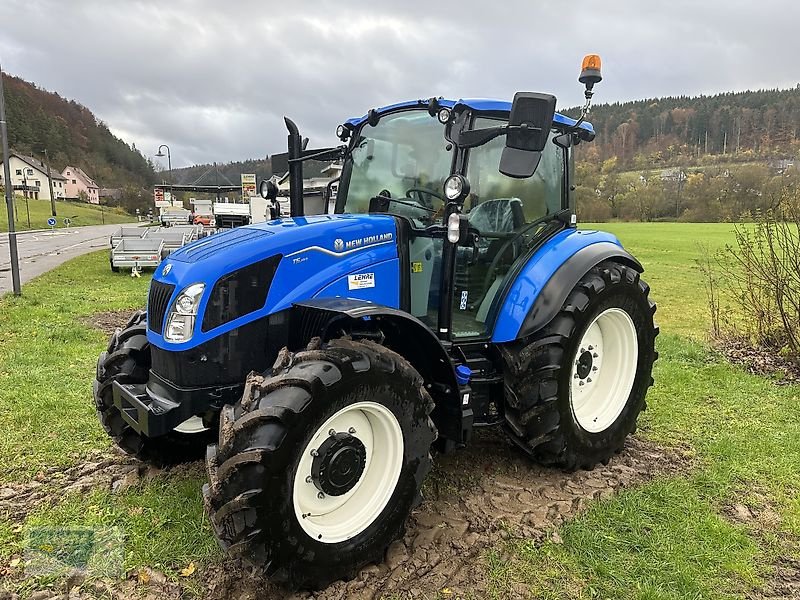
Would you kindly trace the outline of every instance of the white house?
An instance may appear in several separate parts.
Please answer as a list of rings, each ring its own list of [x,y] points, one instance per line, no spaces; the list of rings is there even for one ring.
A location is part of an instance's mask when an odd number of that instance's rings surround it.
[[[35,158],[12,151],[10,155],[10,166],[11,182],[14,190],[28,198],[50,200],[50,188],[48,184],[47,165]],[[56,199],[62,199],[66,197],[66,178],[61,175],[58,170],[50,168],[50,177],[52,181],[53,194]],[[3,173],[0,169],[0,184],[5,185]]]

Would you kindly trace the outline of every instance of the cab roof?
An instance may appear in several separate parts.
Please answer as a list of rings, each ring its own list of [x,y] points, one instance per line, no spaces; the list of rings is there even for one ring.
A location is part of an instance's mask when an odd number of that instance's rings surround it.
[[[503,112],[510,113],[512,103],[509,101],[493,99],[462,99],[456,100],[438,98],[439,106],[451,108],[457,104],[465,105],[473,110],[480,112]],[[399,110],[413,108],[423,108],[428,106],[429,100],[413,100],[389,105],[375,109],[378,115],[381,115]],[[570,127],[576,124],[577,120],[571,118],[556,112],[553,119],[554,124]],[[352,118],[346,122],[353,127],[358,127],[368,120],[368,114],[358,118]],[[579,126],[582,129],[594,134],[594,129],[591,123],[585,121]]]

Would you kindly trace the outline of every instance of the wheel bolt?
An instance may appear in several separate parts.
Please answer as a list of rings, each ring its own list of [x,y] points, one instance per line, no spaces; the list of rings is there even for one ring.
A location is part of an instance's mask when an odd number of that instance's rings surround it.
[[[319,492],[317,495],[318,499],[323,499],[325,498],[325,494],[323,492]]]
[[[593,372],[597,372],[598,370],[599,369],[595,366],[593,366],[592,369]]]
[[[351,435],[356,433],[356,429],[352,427],[351,426],[348,430],[348,434],[349,432]]]
[[[336,431],[332,428],[331,428],[328,433],[329,433],[329,436],[333,436],[336,435]]]
[[[589,351],[591,351],[595,348],[591,345],[589,345],[588,348]]]
[[[580,377],[578,373],[575,373],[574,377],[575,379],[579,379]]]
[[[311,453],[310,453],[312,457],[318,457],[319,455],[318,451],[316,449],[312,449]]]
[[[309,475],[305,478],[305,482],[308,484],[314,483],[313,482],[313,480],[311,476]]]
[[[580,381],[579,382],[579,386],[583,386],[584,385],[584,381],[582,380]]]
[[[597,358],[600,356],[596,353],[597,352],[593,353],[593,358]]]
[[[583,347],[581,347],[580,352],[583,353],[587,350]]]
[[[592,381],[591,377],[588,377],[587,379],[587,383],[591,383]]]

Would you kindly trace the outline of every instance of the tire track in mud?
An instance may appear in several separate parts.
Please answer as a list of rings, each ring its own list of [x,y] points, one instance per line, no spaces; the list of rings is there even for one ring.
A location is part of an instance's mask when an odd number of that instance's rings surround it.
[[[405,536],[391,545],[382,563],[368,565],[350,582],[339,581],[317,592],[293,592],[251,575],[234,560],[207,566],[188,587],[167,579],[153,570],[144,584],[136,571],[123,581],[92,582],[72,590],[69,598],[95,598],[102,587],[104,597],[131,598],[151,593],[160,598],[187,598],[197,593],[199,583],[204,598],[276,599],[289,597],[303,600],[375,599],[390,596],[405,598],[435,597],[444,587],[450,589],[450,598],[487,595],[485,553],[512,536],[541,542],[551,535],[557,526],[581,513],[592,501],[610,497],[621,489],[648,481],[657,476],[685,472],[691,465],[686,453],[676,449],[665,449],[636,437],[629,439],[623,452],[605,466],[599,465],[595,470],[567,473],[537,466],[513,447],[499,431],[481,431],[470,447],[454,454],[434,457],[435,466],[424,488],[426,501],[410,515]],[[39,474],[34,481],[0,487],[0,512],[19,523],[34,508],[56,502],[67,492],[81,493],[100,487],[121,492],[143,480],[186,470],[192,465],[163,471],[146,466],[122,454],[97,452],[90,462],[64,469],[54,468]],[[61,597],[55,590],[45,597]],[[59,592],[66,598],[69,590]]]
[[[657,476],[681,473],[689,469],[691,461],[686,452],[676,449],[665,449],[636,437],[629,439],[623,452],[605,466],[599,465],[595,470],[567,473],[538,466],[522,455],[498,432],[481,432],[471,447],[451,455],[435,458],[435,466],[426,486],[426,500],[410,517],[405,536],[390,546],[383,563],[368,565],[351,581],[334,583],[323,591],[296,593],[289,597],[309,600],[374,599],[390,596],[405,598],[435,597],[444,587],[449,589],[451,598],[487,596],[487,583],[484,557],[487,551],[511,536],[542,542],[556,527],[579,514],[593,501],[610,497],[621,489],[643,483]],[[251,578],[230,563],[208,573],[206,590],[210,598],[286,598],[287,590]]]

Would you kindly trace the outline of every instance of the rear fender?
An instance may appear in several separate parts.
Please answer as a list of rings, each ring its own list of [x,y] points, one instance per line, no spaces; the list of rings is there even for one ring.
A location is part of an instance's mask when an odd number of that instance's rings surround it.
[[[522,269],[501,303],[492,338],[495,343],[509,342],[535,333],[555,317],[570,292],[585,273],[604,260],[614,259],[640,272],[644,270],[641,264],[624,249],[616,237],[605,232],[568,229],[556,235],[543,245]]]

